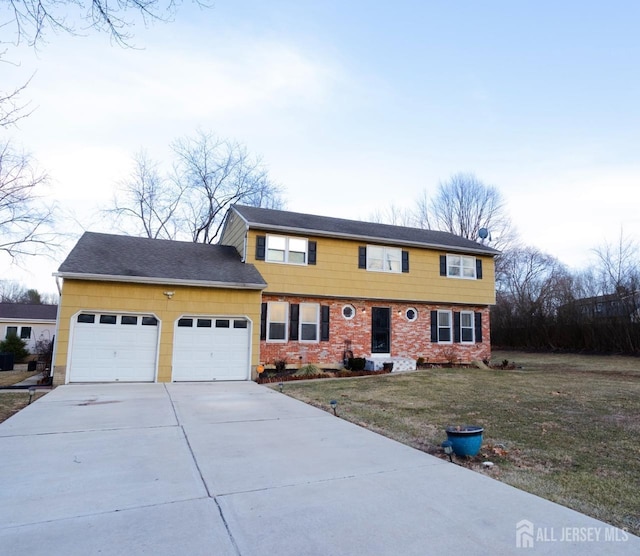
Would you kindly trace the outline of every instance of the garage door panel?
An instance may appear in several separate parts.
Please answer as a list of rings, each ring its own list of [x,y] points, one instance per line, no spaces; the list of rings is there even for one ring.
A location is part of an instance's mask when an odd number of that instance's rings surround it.
[[[92,313],[86,312],[76,318],[73,327],[69,376],[71,382],[102,382],[123,381],[134,382],[155,380],[157,352],[158,332],[157,320],[148,314],[145,321],[156,325],[144,325],[142,316]]]
[[[180,381],[247,380],[249,376],[249,362],[250,334],[247,319],[224,317],[207,317],[211,322],[211,327],[197,326],[198,320],[194,316],[192,326],[176,326],[174,339],[173,362],[173,381]]]

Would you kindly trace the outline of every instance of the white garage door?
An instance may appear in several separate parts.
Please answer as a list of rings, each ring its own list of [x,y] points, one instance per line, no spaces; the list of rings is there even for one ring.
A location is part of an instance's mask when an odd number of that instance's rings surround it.
[[[69,375],[69,382],[104,382],[123,381],[121,382],[155,381],[158,334],[158,320],[153,315],[140,315],[84,312],[74,317]]]
[[[248,380],[249,376],[250,356],[250,328],[248,319],[232,317],[184,317],[177,321],[174,334],[173,365],[172,381]]]

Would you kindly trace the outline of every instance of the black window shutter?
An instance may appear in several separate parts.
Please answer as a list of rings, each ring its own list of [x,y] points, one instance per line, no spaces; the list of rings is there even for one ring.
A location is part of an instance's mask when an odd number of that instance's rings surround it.
[[[266,340],[267,315],[267,303],[261,303],[261,309],[260,332],[260,340]]]
[[[408,273],[409,271],[409,253],[410,252],[402,250],[402,272],[404,273]]]
[[[359,246],[358,251],[358,268],[365,269],[366,269],[366,253],[367,251],[366,246]]]
[[[290,304],[290,311],[289,334],[289,340],[296,341],[298,340],[299,318],[299,304]]]
[[[255,256],[256,260],[265,260],[266,244],[266,236],[258,235],[260,236],[256,236],[256,252]]]
[[[329,306],[321,306],[321,320],[320,341],[329,341],[330,316]]]
[[[460,312],[454,310],[453,315],[454,337],[454,341],[455,343],[459,343],[461,334],[460,333],[460,323],[461,319],[460,316]]]
[[[431,329],[431,342],[437,343],[438,339],[438,311],[430,311]]]
[[[316,241],[308,241],[308,264],[313,265],[317,264],[316,263],[317,244]]]
[[[482,343],[482,313],[476,312],[474,315],[475,340],[476,343]]]
[[[478,258],[476,258],[476,277],[477,279],[481,279],[483,278],[482,271],[482,260]]]
[[[446,255],[441,255],[440,258],[440,276],[446,276],[447,274],[447,259]]]

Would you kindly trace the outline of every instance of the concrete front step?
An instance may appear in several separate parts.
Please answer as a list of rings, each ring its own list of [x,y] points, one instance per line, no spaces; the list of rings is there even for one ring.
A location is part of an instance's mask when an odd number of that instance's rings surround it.
[[[410,358],[398,357],[371,357],[366,359],[365,370],[376,370],[374,371],[382,370],[385,363],[393,363],[393,367],[392,372],[402,372],[416,370],[416,361]]]

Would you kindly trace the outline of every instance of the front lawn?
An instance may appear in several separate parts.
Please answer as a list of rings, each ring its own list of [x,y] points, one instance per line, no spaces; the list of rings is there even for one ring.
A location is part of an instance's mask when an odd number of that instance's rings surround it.
[[[458,463],[636,534],[640,534],[640,359],[627,357],[527,354],[515,352],[494,352],[492,362],[499,363],[506,359],[517,367],[513,370],[482,370],[471,368],[436,368],[410,373],[361,378],[285,383],[283,393],[330,411],[329,400],[338,400],[337,414],[343,418],[429,453],[442,457],[440,443],[446,439],[445,426],[461,424],[482,425],[485,429],[483,448],[479,456],[469,460],[456,459]],[[486,459],[496,464],[488,470],[481,465]]]

